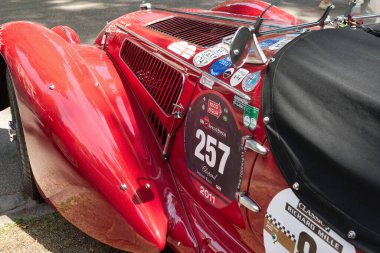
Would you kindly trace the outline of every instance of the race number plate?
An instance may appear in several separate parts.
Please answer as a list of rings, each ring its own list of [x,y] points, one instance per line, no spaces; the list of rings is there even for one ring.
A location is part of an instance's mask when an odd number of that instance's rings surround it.
[[[263,236],[266,253],[352,253],[356,253],[355,248],[326,225],[325,222],[303,203],[299,200],[292,190],[288,188],[278,193],[272,200],[267,210],[264,226]]]
[[[209,203],[218,208],[223,208],[232,202],[235,198],[235,194],[239,187],[241,182],[243,166],[241,139],[241,134],[239,129],[231,107],[225,99],[214,92],[208,92],[197,98],[190,108],[186,119],[185,132],[185,155],[188,168],[194,185],[198,193]]]

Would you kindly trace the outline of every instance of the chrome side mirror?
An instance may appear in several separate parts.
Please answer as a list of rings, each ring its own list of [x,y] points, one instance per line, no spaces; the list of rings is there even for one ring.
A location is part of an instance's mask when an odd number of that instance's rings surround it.
[[[231,61],[234,67],[238,68],[246,63],[260,64],[264,64],[267,62],[267,58],[260,47],[257,39],[253,29],[245,27],[240,27],[236,32],[233,37],[230,46],[230,55]]]
[[[246,61],[248,57],[251,43],[252,41],[252,33],[249,28],[245,27],[240,27],[233,36],[230,47],[230,55],[231,61],[234,67],[238,68],[242,66]]]

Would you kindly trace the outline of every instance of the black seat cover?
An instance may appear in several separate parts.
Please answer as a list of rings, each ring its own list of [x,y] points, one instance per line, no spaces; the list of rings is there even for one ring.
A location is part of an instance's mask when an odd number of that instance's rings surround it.
[[[380,73],[380,39],[360,29],[354,30],[345,27],[344,29],[329,29],[305,33],[301,35],[278,52],[273,63],[269,65],[263,88],[263,116],[270,116],[270,121],[266,128],[269,144],[278,165],[290,185],[297,181],[300,185],[300,190],[296,192],[299,198],[315,210],[335,230],[345,239],[349,230],[354,230],[358,238],[350,242],[367,252],[380,252]]]

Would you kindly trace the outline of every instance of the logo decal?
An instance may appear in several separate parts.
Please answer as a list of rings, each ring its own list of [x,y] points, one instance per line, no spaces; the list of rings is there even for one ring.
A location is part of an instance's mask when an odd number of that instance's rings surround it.
[[[235,73],[231,78],[230,82],[231,86],[237,86],[244,78],[249,72],[247,69],[240,68],[242,69],[237,70],[237,72],[235,72]]]
[[[249,74],[244,78],[243,82],[242,87],[245,92],[249,92],[253,90],[256,86],[258,83],[260,79],[260,72],[257,72]]]
[[[231,64],[230,56],[228,56],[224,58],[217,61],[211,66],[210,70],[210,74],[214,76],[217,76],[221,74],[226,71],[230,66],[231,68],[232,62]]]
[[[215,48],[210,48],[203,51],[195,55],[193,59],[193,62],[196,67],[202,67],[206,66],[212,62],[214,60],[224,55],[228,54],[228,49],[224,47],[213,47]]]
[[[189,59],[195,54],[196,48],[195,46],[191,45],[184,41],[180,41],[182,42],[177,42],[171,43],[168,47],[168,49],[181,56],[185,58],[185,59]]]
[[[257,125],[259,110],[258,108],[253,107],[249,105],[245,105],[244,110],[243,122],[244,126],[252,130],[256,129]]]
[[[226,79],[230,77],[234,72],[235,71],[234,68],[230,68],[226,70],[223,74],[223,78]]]
[[[270,253],[286,252],[290,253],[297,252],[308,252],[315,253],[319,252],[328,253],[355,253],[356,251],[353,245],[346,241],[327,226],[324,221],[301,201],[297,197],[289,188],[278,193],[271,201],[268,207],[264,225],[264,238],[265,252]]]
[[[259,44],[262,49],[265,49],[280,41],[283,38],[271,38],[273,39],[268,39],[261,42]]]
[[[202,74],[202,75],[199,82],[204,86],[210,89],[212,89],[214,84],[214,81],[207,77]]]
[[[222,112],[221,106],[220,104],[213,101],[214,100],[209,99],[208,102],[208,107],[207,112],[212,115],[216,117],[217,118],[219,118],[221,116]]]
[[[280,49],[290,42],[291,40],[292,42],[293,38],[286,38],[281,40],[269,47],[269,50],[275,51]]]

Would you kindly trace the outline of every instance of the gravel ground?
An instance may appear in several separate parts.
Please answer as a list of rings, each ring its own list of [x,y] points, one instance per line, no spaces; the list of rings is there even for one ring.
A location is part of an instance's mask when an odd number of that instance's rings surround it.
[[[53,213],[36,218],[26,219],[15,218],[13,223],[0,227],[0,252],[9,253],[9,252],[20,253],[32,253],[36,252],[40,253],[55,252],[60,252],[81,253],[86,252],[117,253],[122,253],[123,251],[117,250],[100,243],[83,233],[67,222],[57,213]]]

